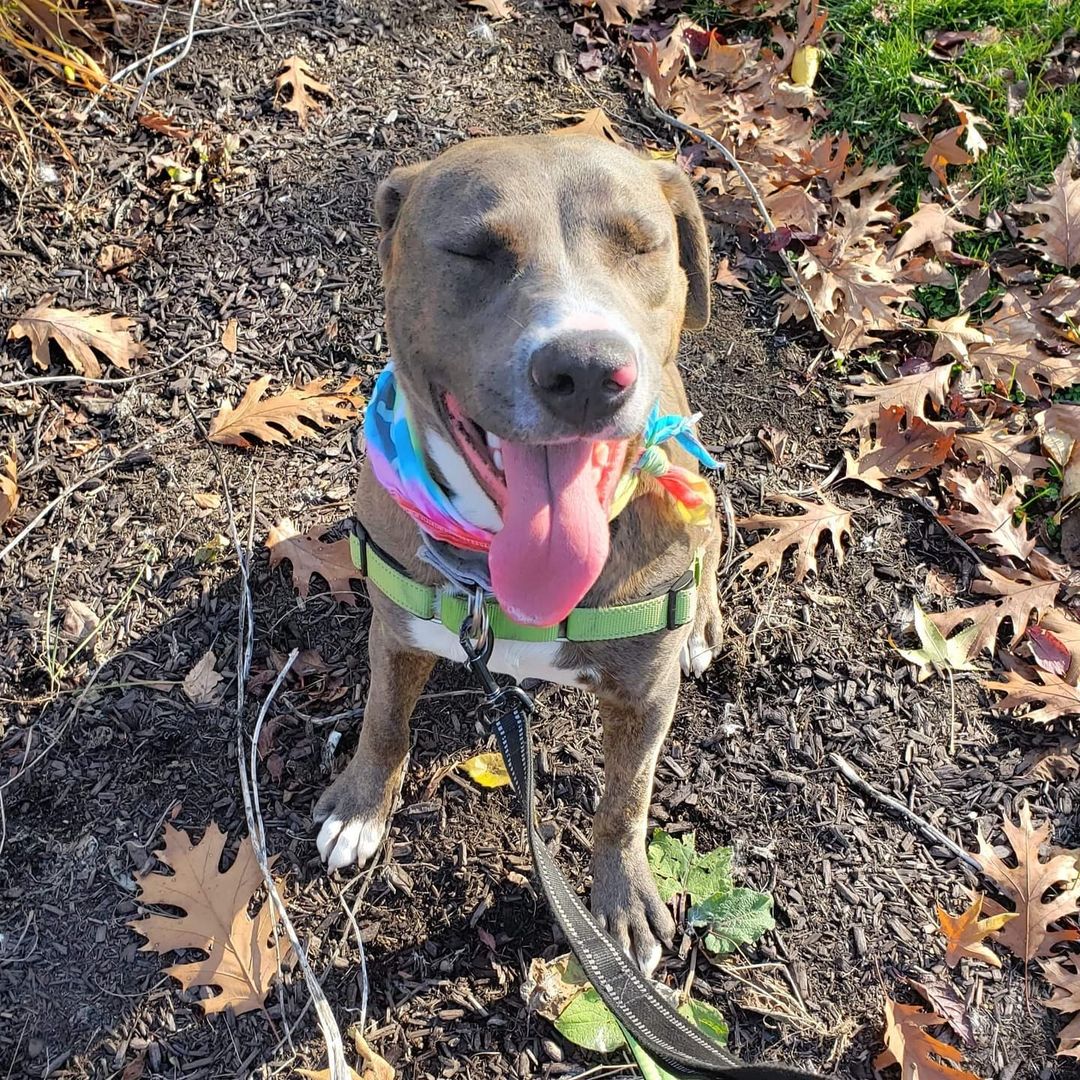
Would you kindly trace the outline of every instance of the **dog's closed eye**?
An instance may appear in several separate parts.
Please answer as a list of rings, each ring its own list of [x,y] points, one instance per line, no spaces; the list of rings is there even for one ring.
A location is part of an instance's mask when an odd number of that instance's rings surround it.
[[[491,262],[495,260],[496,256],[505,250],[505,246],[498,236],[490,233],[476,234],[449,238],[443,245],[443,249],[447,254],[460,258],[478,262]]]
[[[670,237],[658,230],[652,222],[640,218],[613,219],[603,225],[601,231],[610,241],[624,253],[634,256],[648,255],[664,249],[670,244]]]

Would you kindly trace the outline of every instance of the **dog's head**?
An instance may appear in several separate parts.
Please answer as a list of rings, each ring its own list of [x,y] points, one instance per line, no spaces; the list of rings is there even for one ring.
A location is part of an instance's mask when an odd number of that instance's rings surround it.
[[[379,252],[385,282],[388,338],[399,376],[428,453],[456,501],[472,521],[498,532],[489,556],[493,587],[506,610],[522,621],[547,625],[560,621],[594,583],[608,554],[608,508],[626,463],[627,443],[640,435],[660,392],[662,367],[674,360],[681,328],[703,328],[709,313],[708,245],[701,210],[682,171],[598,139],[536,136],[482,139],[459,144],[431,162],[395,170],[376,192],[376,213],[383,232]]]

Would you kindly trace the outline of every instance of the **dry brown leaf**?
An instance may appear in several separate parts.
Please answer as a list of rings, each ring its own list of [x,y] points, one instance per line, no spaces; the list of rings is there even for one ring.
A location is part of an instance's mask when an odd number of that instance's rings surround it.
[[[860,442],[859,454],[857,458],[845,450],[846,469],[844,478],[858,480],[878,490],[884,490],[883,482],[890,479],[913,480],[943,464],[953,446],[955,427],[936,426],[916,417],[902,431],[901,424],[905,416],[904,409],[895,406],[881,410],[876,426],[876,440],[864,435]]]
[[[632,23],[643,15],[651,8],[653,0],[593,0],[593,2],[587,2],[584,6],[600,8],[604,24],[609,27],[626,25],[627,20],[623,16],[624,11]]]
[[[993,340],[990,336],[975,328],[968,326],[970,311],[943,320],[929,319],[926,328],[937,336],[931,360],[935,362],[950,355],[965,363],[969,358],[969,349],[973,346],[993,344]]]
[[[883,411],[892,408],[901,408],[910,420],[917,418],[925,420],[928,400],[938,407],[943,406],[952,378],[952,364],[943,364],[911,375],[893,379],[883,384],[870,384],[848,385],[847,389],[857,398],[864,399],[847,406],[850,416],[842,432],[854,430],[866,431],[876,422]]]
[[[652,96],[661,109],[668,110],[671,106],[672,98],[671,87],[679,71],[674,65],[666,75],[661,69],[659,48],[655,42],[648,43],[631,45],[631,55],[636,70],[642,77],[646,93]]]
[[[132,339],[130,329],[136,325],[133,319],[109,314],[92,315],[88,312],[50,307],[52,297],[45,297],[39,304],[28,310],[13,324],[8,333],[8,340],[29,338],[32,359],[39,368],[46,369],[50,366],[50,342],[54,342],[68,359],[76,372],[91,378],[100,378],[103,373],[98,354],[125,370],[130,370],[132,360],[146,355],[145,345]]]
[[[505,0],[468,0],[469,6],[480,8],[486,14],[492,18],[498,20],[511,18],[514,12],[513,7]]]
[[[326,378],[316,379],[300,387],[292,387],[270,398],[261,398],[273,376],[263,375],[250,384],[235,408],[225,400],[208,428],[211,442],[248,448],[255,446],[247,436],[254,436],[266,443],[284,443],[316,434],[315,427],[327,427],[331,422],[355,419],[363,400],[356,390],[359,380],[351,378],[337,391],[326,391]]]
[[[1050,1009],[1069,1014],[1080,1014],[1080,967],[1076,956],[1070,956],[1064,960],[1044,959],[1041,963],[1042,973],[1054,989],[1052,997],[1044,1002]],[[1071,1021],[1059,1034],[1059,1042],[1056,1056],[1080,1060],[1080,1015],[1074,1015]],[[1072,966],[1066,968],[1066,962]]]
[[[20,489],[18,483],[18,470],[16,457],[13,449],[0,455],[0,525],[5,524],[13,517],[18,507],[20,499]]]
[[[961,1051],[930,1035],[926,1028],[946,1023],[942,1017],[915,1006],[898,1003],[886,996],[884,1042],[887,1049],[874,1060],[874,1069],[881,1069],[895,1064],[900,1066],[902,1080],[980,1080],[975,1075],[958,1067],[963,1060]]]
[[[1027,536],[1026,524],[1015,525],[1013,518],[1023,501],[1013,485],[1009,485],[998,499],[991,490],[985,477],[980,474],[974,479],[961,470],[951,470],[942,477],[944,486],[957,501],[971,507],[972,511],[953,508],[937,516],[939,523],[961,536],[981,545],[988,546],[1000,555],[1014,558],[1024,563],[1035,546],[1036,540]]]
[[[745,282],[741,280],[729,265],[729,260],[727,256],[718,260],[716,273],[714,277],[714,283],[724,288],[730,288],[749,293],[750,289]]]
[[[1040,429],[1043,448],[1062,470],[1062,483],[1060,497],[1062,504],[1080,492],[1080,452],[1076,449],[1080,441],[1080,406],[1074,404],[1056,403],[1037,416],[1036,423]]]
[[[222,692],[220,685],[225,679],[216,669],[217,658],[212,650],[208,650],[195,665],[184,679],[182,685],[185,694],[196,706],[208,706],[216,704],[220,701]]]
[[[996,599],[969,608],[959,608],[927,617],[947,637],[962,624],[970,620],[980,628],[972,643],[971,657],[985,650],[992,652],[996,649],[997,636],[1003,622],[1008,618],[1012,629],[1009,645],[1013,649],[1022,638],[1030,621],[1053,608],[1061,582],[1041,579],[1022,571],[1009,575],[981,566],[979,570],[980,578],[973,583],[972,589],[976,594],[992,596]]]
[[[602,108],[597,107],[580,114],[561,114],[562,119],[572,119],[576,122],[554,130],[550,134],[559,135],[585,135],[606,139],[620,145],[625,142],[615,128],[610,118]]]
[[[1022,718],[1033,723],[1048,724],[1058,719],[1080,715],[1080,690],[1055,674],[1039,669],[1034,669],[1042,683],[1035,683],[1023,677],[1015,670],[1006,672],[1003,681],[985,681],[982,685],[988,689],[1004,692],[1007,696],[995,702],[994,708],[1003,711],[1009,711],[1028,706],[1039,706],[1028,710]]]
[[[990,128],[989,122],[983,117],[973,111],[970,107],[951,98],[946,98],[948,102],[956,113],[963,131],[964,148],[970,153],[972,160],[978,160],[982,153],[988,150],[988,145],[980,129],[984,127]]]
[[[1029,241],[1028,246],[1039,253],[1045,260],[1066,269],[1070,269],[1080,264],[1080,180],[1072,178],[1072,158],[1068,154],[1054,172],[1054,177],[1046,197],[1018,205],[1013,209],[1044,219],[1021,230],[1022,235]]]
[[[315,526],[305,534],[299,534],[290,519],[284,518],[269,532],[266,543],[271,568],[277,567],[283,559],[288,559],[292,567],[293,583],[301,597],[308,597],[312,574],[318,574],[326,581],[334,599],[347,605],[355,605],[356,599],[351,583],[352,578],[359,580],[361,576],[353,561],[350,542],[347,538],[331,542],[322,542],[321,537],[327,530],[327,526]]]
[[[1007,924],[998,932],[998,941],[1024,962],[1046,954],[1062,940],[1076,940],[1076,930],[1051,931],[1049,925],[1078,912],[1077,868],[1075,859],[1066,855],[1054,856],[1043,863],[1039,850],[1050,838],[1051,829],[1048,821],[1035,830],[1032,824],[1030,806],[1024,801],[1019,807],[1020,825],[1005,818],[1002,826],[1016,862],[1016,867],[1007,866],[979,831],[978,835],[979,851],[975,856],[984,873],[1015,906],[1018,917]],[[1046,894],[1052,890],[1060,890],[1047,901]]]
[[[1073,737],[1067,737],[1052,745],[1037,747],[1024,756],[1015,775],[1029,777],[1054,782],[1075,780],[1080,774],[1080,760],[1076,752],[1080,744],[1080,739]]]
[[[223,349],[231,355],[237,351],[238,343],[238,321],[234,318],[230,318],[226,323],[221,336],[221,344]]]
[[[905,980],[928,1002],[932,1011],[943,1017],[946,1023],[958,1036],[966,1047],[976,1044],[967,1002],[960,997],[952,984],[928,974],[922,982],[909,978]]]
[[[953,448],[970,462],[986,465],[995,475],[1001,468],[1008,470],[1014,484],[1033,483],[1037,472],[1048,468],[1050,462],[1042,455],[1021,451],[1019,447],[1033,440],[1035,434],[1026,432],[1012,433],[1004,421],[992,421],[979,431],[957,432]]]
[[[736,524],[741,528],[750,531],[776,530],[773,534],[749,547],[744,570],[749,573],[762,566],[766,567],[767,577],[779,573],[786,552],[792,547],[796,546],[795,582],[802,582],[809,571],[817,572],[816,549],[823,536],[830,538],[839,566],[843,563],[843,535],[851,536],[851,514],[823,498],[818,502],[811,502],[784,495],[771,495],[769,500],[798,507],[805,512],[799,515],[784,516],[760,514],[740,520]]]
[[[65,640],[74,644],[80,644],[90,639],[96,632],[101,620],[95,611],[90,606],[79,600],[67,599],[64,603],[64,615],[60,629],[60,634]]]
[[[974,226],[958,221],[936,202],[923,201],[916,212],[900,223],[909,227],[890,253],[890,260],[894,260],[917,249],[925,244],[931,244],[935,252],[942,256],[948,256],[953,250],[952,238],[956,235],[973,230]]]
[[[306,61],[294,55],[284,61],[274,79],[275,91],[274,106],[278,109],[284,109],[296,113],[300,128],[306,128],[309,116],[312,112],[321,112],[325,105],[313,95],[319,95],[332,100],[333,95],[329,87],[314,77]],[[290,97],[284,101],[280,99],[286,90],[290,91]]]
[[[1066,611],[1058,606],[1047,611],[1040,620],[1039,626],[1055,635],[1069,651],[1072,657],[1072,661],[1064,679],[1072,685],[1076,685],[1080,679],[1080,623],[1070,617]]]
[[[175,118],[170,117],[153,110],[138,117],[136,122],[146,129],[183,142],[189,142],[192,138],[193,132],[179,125]]]
[[[964,165],[972,163],[974,159],[972,155],[958,144],[959,138],[965,134],[966,128],[962,124],[941,132],[934,136],[929,145],[923,159],[923,165],[931,169],[943,186],[947,186],[947,167],[951,165]]]
[[[247,910],[263,879],[249,839],[244,839],[230,868],[222,873],[219,867],[227,836],[212,821],[199,844],[193,846],[187,834],[165,823],[165,848],[156,852],[156,858],[174,871],[172,876],[154,873],[139,878],[143,905],[167,905],[184,911],[180,917],[152,913],[127,924],[148,939],[140,951],[198,950],[206,954],[206,959],[169,966],[165,971],[185,987],[217,986],[220,994],[197,1001],[207,1015],[231,1008],[236,1015],[261,1008],[278,970],[278,953],[273,940],[274,918],[270,901],[264,902],[253,920]],[[281,941],[282,963],[288,957],[289,945]]]
[[[349,1066],[350,1080],[394,1080],[396,1074],[394,1068],[372,1049],[358,1030],[353,1035],[355,1048],[364,1072],[360,1076]],[[298,1069],[298,1074],[312,1080],[331,1080],[330,1069],[314,1070]]]
[[[196,505],[201,509],[215,510],[220,508],[222,503],[221,495],[217,492],[212,491],[202,492],[197,491],[192,494],[192,499]]]
[[[983,961],[993,967],[1001,968],[1001,961],[983,942],[991,934],[1001,929],[1007,922],[1018,917],[1015,913],[1003,913],[980,920],[984,897],[982,893],[976,893],[969,907],[960,916],[952,916],[939,905],[936,910],[939,928],[946,940],[946,963],[951,969],[963,958]]]

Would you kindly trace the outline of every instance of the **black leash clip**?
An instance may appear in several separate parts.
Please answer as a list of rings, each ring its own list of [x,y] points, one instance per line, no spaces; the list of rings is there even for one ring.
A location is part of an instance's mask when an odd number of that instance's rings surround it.
[[[493,724],[501,717],[517,708],[522,708],[527,715],[533,710],[533,698],[518,685],[501,686],[494,679],[488,666],[494,648],[495,638],[489,626],[482,627],[482,633],[476,633],[472,614],[462,623],[459,640],[465,653],[466,663],[484,694],[481,708],[488,718],[489,725]]]

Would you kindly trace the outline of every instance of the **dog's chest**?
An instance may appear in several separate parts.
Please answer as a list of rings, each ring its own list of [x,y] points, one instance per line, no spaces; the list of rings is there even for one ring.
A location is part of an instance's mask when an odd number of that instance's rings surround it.
[[[564,648],[561,642],[525,642],[496,639],[488,667],[493,672],[509,676],[517,680],[534,679],[588,690],[596,685],[597,675],[593,670],[565,667],[558,661]],[[440,622],[410,616],[406,624],[406,633],[415,648],[452,661],[463,662],[465,657],[459,639]]]

